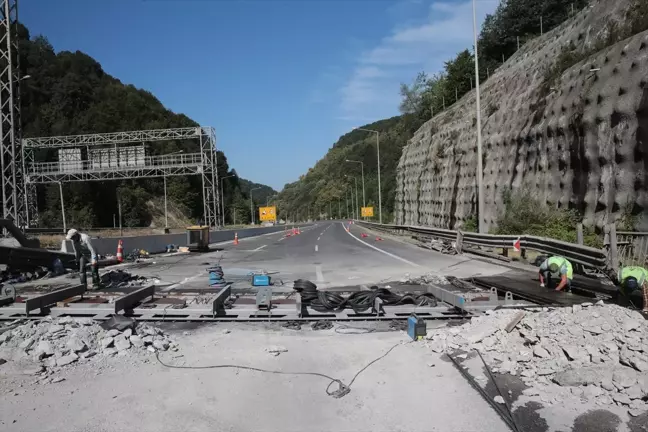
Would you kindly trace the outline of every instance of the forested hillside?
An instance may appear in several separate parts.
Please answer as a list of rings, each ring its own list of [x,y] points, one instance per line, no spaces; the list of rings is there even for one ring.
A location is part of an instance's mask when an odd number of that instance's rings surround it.
[[[21,85],[23,136],[28,137],[198,126],[196,122],[184,115],[175,113],[164,107],[154,95],[147,91],[124,84],[104,71],[98,62],[84,53],[64,51],[57,53],[44,36],[31,37],[23,26],[20,30],[20,64],[22,77],[27,77]],[[152,218],[148,206],[142,204],[163,196],[163,181],[157,178],[141,180],[65,183],[64,188],[67,226],[88,227],[104,227],[113,225],[113,216],[117,211],[117,192],[121,195],[124,226],[148,226]],[[168,198],[192,220],[201,220],[203,208],[200,176],[168,177]],[[235,208],[237,223],[247,223],[250,219],[247,181],[232,176],[224,181],[226,223],[232,222]],[[62,227],[58,185],[38,187],[40,219],[40,226]],[[146,149],[149,155],[178,151],[197,152],[197,144],[170,141],[153,144]],[[226,155],[218,151],[218,173],[220,177],[235,173],[228,165]],[[36,155],[42,160],[54,160],[55,153]],[[265,202],[265,195],[254,196],[256,202]]]
[[[361,127],[380,131],[380,142],[383,218],[384,223],[392,220],[396,183],[396,169],[403,148],[421,126],[432,117],[447,109],[473,88],[475,72],[472,47],[467,47],[445,63],[444,71],[435,74],[419,73],[411,85],[401,84],[401,116],[379,121]],[[345,191],[351,181],[344,174],[358,177],[360,204],[362,204],[359,164],[345,163],[345,159],[360,160],[364,162],[367,204],[375,207],[376,219],[378,199],[375,134],[356,130],[342,136],[339,140],[320,161],[297,181],[286,185],[280,195],[281,213],[292,218],[306,218],[328,213],[329,203],[333,217],[346,216]],[[509,0],[502,1],[494,14],[487,16],[480,33],[479,40],[480,82],[487,80],[518,48],[541,33],[551,30],[587,4],[587,0],[576,0],[569,2],[558,0]],[[338,215],[337,200],[342,200],[341,211]]]

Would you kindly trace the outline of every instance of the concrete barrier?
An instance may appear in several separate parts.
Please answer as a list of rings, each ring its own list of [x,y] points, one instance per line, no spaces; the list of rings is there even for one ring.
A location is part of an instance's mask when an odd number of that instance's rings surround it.
[[[135,249],[142,249],[152,253],[159,253],[165,251],[167,245],[172,244],[178,246],[187,246],[187,233],[180,234],[164,234],[143,236],[121,237],[125,255]],[[282,225],[277,226],[237,229],[239,230],[230,230],[214,231],[210,232],[210,243],[216,243],[233,240],[235,233],[238,233],[238,238],[241,239],[274,232],[280,232],[287,228]],[[109,238],[92,238],[92,244],[98,254],[102,255],[111,254],[115,255],[120,237],[111,237]],[[61,252],[73,252],[72,241],[64,240],[61,247]]]

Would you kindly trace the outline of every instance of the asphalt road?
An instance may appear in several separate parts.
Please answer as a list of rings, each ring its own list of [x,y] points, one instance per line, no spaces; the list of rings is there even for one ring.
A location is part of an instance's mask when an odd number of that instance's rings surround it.
[[[426,274],[450,275],[461,277],[499,274],[510,269],[464,256],[450,256],[382,236],[377,240],[376,235],[352,224],[348,233],[343,222],[331,221],[316,223],[302,229],[300,234],[287,236],[285,232],[275,233],[240,240],[238,245],[229,242],[212,245],[213,251],[208,253],[155,258],[156,265],[130,271],[145,276],[159,276],[168,289],[204,287],[207,279],[206,268],[217,263],[221,264],[225,273],[226,280],[249,285],[248,280],[251,273],[265,271],[269,273],[277,285],[275,291],[281,291],[281,281],[285,290],[291,290],[293,281],[297,279],[308,279],[322,289],[331,289],[396,281]]]

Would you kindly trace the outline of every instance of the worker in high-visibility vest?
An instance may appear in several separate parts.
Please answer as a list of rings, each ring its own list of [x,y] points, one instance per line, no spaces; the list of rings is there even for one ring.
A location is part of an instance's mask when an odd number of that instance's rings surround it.
[[[637,266],[628,266],[620,269],[618,275],[618,280],[620,284],[620,290],[627,299],[629,296],[638,294],[638,290],[643,290],[643,312],[648,312],[648,270],[643,267]]]
[[[566,258],[558,256],[554,256],[545,260],[540,267],[539,271],[540,281],[540,286],[543,287],[547,286],[551,288],[555,279],[560,278],[560,281],[554,290],[559,291],[564,291],[571,292],[571,282],[573,278],[573,268],[571,263]]]

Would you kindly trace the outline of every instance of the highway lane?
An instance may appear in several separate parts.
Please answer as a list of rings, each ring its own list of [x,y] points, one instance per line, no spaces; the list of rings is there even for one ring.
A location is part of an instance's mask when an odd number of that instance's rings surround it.
[[[348,233],[343,222],[335,221],[325,221],[302,228],[299,235],[286,236],[286,232],[274,233],[257,237],[242,239],[237,246],[229,242],[211,246],[219,249],[204,254],[196,253],[155,258],[156,264],[131,271],[144,276],[155,276],[161,279],[161,289],[185,289],[206,287],[208,277],[207,268],[218,263],[223,267],[227,281],[237,282],[237,286],[249,286],[249,274],[267,271],[276,283],[275,291],[292,291],[292,281],[299,279],[307,279],[317,284],[319,288],[328,289],[396,281],[429,273],[462,277],[474,275],[491,275],[506,272],[508,268],[461,256],[445,255],[394,239],[386,238],[377,241],[374,233],[362,238],[367,231],[353,224]]]
[[[505,272],[508,268],[460,256],[445,255],[396,240],[386,238],[376,242],[374,234],[362,239],[361,234],[366,231],[352,224],[348,233],[343,223],[335,221],[317,223],[302,230],[301,234],[284,237],[271,236],[252,239],[237,246],[228,245],[221,262],[226,274],[235,275],[253,270],[264,270],[275,273],[274,277],[289,282],[300,278],[309,279],[322,288],[330,288],[400,280],[408,276],[415,276],[428,273],[448,274],[460,277],[475,275],[490,275]]]

